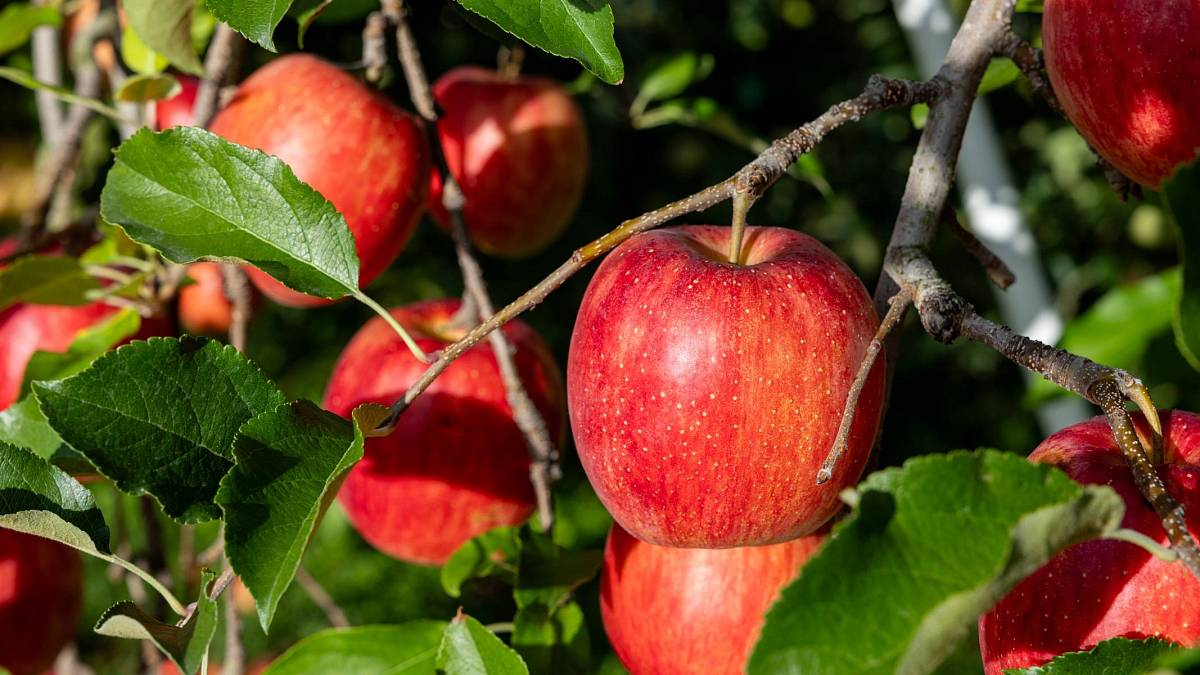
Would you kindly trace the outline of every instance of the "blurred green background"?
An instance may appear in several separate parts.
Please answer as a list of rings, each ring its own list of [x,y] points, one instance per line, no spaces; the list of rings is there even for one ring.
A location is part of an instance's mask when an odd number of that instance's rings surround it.
[[[501,305],[530,287],[582,245],[628,218],[722,180],[751,159],[754,140],[775,138],[859,92],[871,73],[916,78],[906,40],[886,0],[613,0],[617,40],[626,62],[626,83],[614,88],[594,80],[573,62],[527,49],[524,72],[555,77],[571,88],[585,112],[591,141],[591,178],[582,207],[567,233],[547,252],[528,262],[482,261],[494,298]],[[1153,200],[1123,204],[1111,193],[1083,140],[1018,81],[986,95],[1052,286],[1056,308],[1069,320],[1070,346],[1143,376],[1160,406],[1200,409],[1200,380],[1175,349],[1170,326],[1175,240],[1171,226]],[[984,446],[1027,454],[1043,436],[1032,413],[1036,397],[1057,395],[1050,387],[1029,392],[1021,372],[988,349],[966,343],[945,347],[925,336],[913,315],[908,320],[876,464],[895,465],[909,456]],[[909,110],[880,113],[834,133],[817,149],[804,177],[781,180],[751,212],[751,223],[801,229],[829,245],[873,288],[919,134]],[[459,603],[441,593],[436,570],[397,563],[368,548],[334,506],[317,535],[304,563],[356,624],[450,617]],[[350,302],[316,310],[287,310],[265,303],[252,324],[248,353],[293,396],[318,400],[339,349],[368,318],[367,309]],[[404,254],[370,290],[386,306],[461,293],[461,283],[449,238],[427,220]],[[496,64],[498,42],[478,31],[448,2],[421,2],[414,7],[415,28],[431,78],[459,64]],[[0,116],[0,209],[11,203],[23,180],[15,168],[30,157],[37,131],[32,94],[5,83]],[[568,547],[601,547],[609,523],[568,447],[564,479],[555,488],[561,515],[555,538]],[[89,623],[126,590],[106,580],[103,566],[89,560],[89,599],[80,633],[82,652],[100,672],[129,672],[136,660],[136,644],[92,636]],[[351,66],[360,59],[362,18],[373,2],[338,0],[306,36],[306,49]],[[292,585],[269,638],[249,619],[242,632],[252,658],[277,652],[328,623],[302,589]],[[575,314],[592,270],[576,276],[526,317],[564,363]],[[931,254],[945,276],[980,310],[996,318],[992,290],[978,266],[949,235],[942,235]],[[712,68],[670,101],[651,103],[637,116],[642,79],[673,56]],[[94,204],[116,131],[98,120],[87,137],[87,159],[78,179]],[[512,619],[508,591],[477,583],[460,603],[485,622]],[[137,501],[101,485],[102,509],[125,513],[116,529],[130,533],[135,553],[144,540]],[[597,667],[617,669],[598,624],[595,581],[581,591],[581,603],[590,614]],[[296,50],[294,24],[285,22],[275,36],[282,52]],[[691,222],[728,223],[727,205],[694,217]],[[1017,32],[1036,40],[1039,15],[1023,15]],[[402,78],[391,72],[386,91],[408,106]],[[180,544],[180,528],[161,519],[168,550]],[[260,49],[247,49],[245,73],[271,57]],[[190,546],[201,551],[216,534],[211,528],[199,528]],[[27,50],[8,56],[9,65],[25,66]]]

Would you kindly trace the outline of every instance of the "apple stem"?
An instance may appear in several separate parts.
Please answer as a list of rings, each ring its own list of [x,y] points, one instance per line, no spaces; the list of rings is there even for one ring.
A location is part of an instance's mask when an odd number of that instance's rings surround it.
[[[734,264],[743,264],[743,242],[747,221],[748,212],[755,199],[748,191],[737,190],[734,194],[732,200],[732,207],[733,213],[731,225],[732,229],[731,243],[727,262]]]
[[[839,461],[845,452],[855,416],[858,401],[885,342],[890,334],[900,322],[911,302],[911,297],[907,291],[902,290],[889,300],[889,308],[874,336],[867,346],[864,356],[847,395],[839,427],[832,447],[817,474],[816,484],[824,484],[831,479]]]
[[[224,294],[231,304],[232,309],[230,325],[228,331],[229,344],[239,351],[245,352],[248,326],[251,312],[251,293],[245,272],[238,265],[223,263],[221,269]]]
[[[433,362],[430,358],[419,346],[411,336],[396,320],[388,311],[360,290],[356,290],[352,295],[357,300],[370,308],[387,323],[402,340],[411,352],[421,363],[428,364]]]

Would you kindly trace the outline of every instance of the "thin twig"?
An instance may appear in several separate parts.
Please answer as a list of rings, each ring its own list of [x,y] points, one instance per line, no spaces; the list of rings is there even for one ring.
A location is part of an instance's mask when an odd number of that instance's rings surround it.
[[[948,94],[947,82],[937,78],[927,82],[915,82],[872,76],[862,94],[833,106],[819,117],[777,140],[730,178],[670,204],[625,221],[614,230],[575,251],[572,256],[538,284],[475,328],[462,338],[441,351],[439,357],[391,408],[390,415],[379,428],[378,433],[386,433],[393,429],[397,418],[452,362],[497,328],[537,305],[578,271],[635,234],[657,227],[683,215],[704,210],[732,198],[739,191],[760,195],[783,176],[791,165],[837,128],[881,110],[932,102]]]
[[[902,290],[889,300],[889,308],[874,336],[868,346],[847,396],[838,430],[833,444],[817,475],[816,482],[821,485],[829,481],[847,447],[850,433],[852,429],[859,399],[885,343],[888,337],[900,322],[911,303],[911,298],[906,291]]]
[[[365,76],[368,82],[379,83],[387,66],[386,37],[386,31],[389,22],[387,17],[381,12],[377,11],[368,15],[362,35],[363,44],[362,53],[362,62],[365,69]]]
[[[224,293],[232,305],[231,320],[228,336],[230,345],[239,351],[245,352],[247,335],[247,329],[251,311],[251,289],[245,272],[238,265],[223,263],[221,269]]]
[[[198,86],[197,95],[193,108],[193,125],[206,128],[217,112],[220,91],[232,73],[234,64],[244,46],[244,42],[237,33],[225,23],[218,23],[207,52],[204,64],[205,68],[205,75]]]
[[[495,312],[481,269],[473,254],[465,219],[465,196],[447,166],[436,134],[437,112],[433,97],[407,17],[407,9],[403,2],[384,2],[384,12],[396,24],[398,53],[415,107],[427,123],[426,129],[444,180],[442,203],[451,219],[457,258],[464,280],[464,305],[471,305],[475,315],[469,317],[471,326],[492,316]],[[514,420],[526,440],[531,460],[530,475],[538,510],[540,527],[548,531],[553,523],[552,483],[560,477],[561,471],[558,465],[559,454],[544,419],[526,390],[515,362],[515,349],[502,331],[495,331],[487,335],[505,386],[507,400],[512,411]]]
[[[1055,93],[1046,72],[1044,55],[1041,49],[1033,46],[1010,30],[1000,41],[997,48],[997,53],[1009,57],[1016,65],[1029,82],[1035,93],[1039,95],[1051,110],[1061,116],[1066,118],[1061,102]],[[1130,197],[1141,198],[1142,194],[1141,186],[1125,175],[1097,152],[1095,148],[1091,148],[1099,166],[1110,186],[1122,201],[1127,201]]]
[[[948,229],[954,234],[966,251],[976,259],[994,284],[1001,289],[1008,289],[1016,280],[1015,275],[1005,262],[990,249],[971,232],[964,227],[953,208],[947,207],[943,212],[943,221]]]
[[[62,85],[62,69],[61,30],[55,26],[41,26],[33,30],[31,38],[33,70],[34,77],[39,81],[56,87]],[[64,114],[62,105],[50,91],[39,90],[34,93],[43,142],[50,146],[58,145],[62,136],[62,129],[64,122]],[[37,0],[36,5],[51,5],[53,0]]]
[[[333,598],[324,588],[302,565],[297,568],[295,576],[296,581],[317,606],[322,610],[330,624],[336,628],[345,628],[351,626],[349,620]]]
[[[245,663],[245,652],[240,636],[241,620],[235,598],[231,595],[223,599],[223,613],[225,621],[225,645],[221,671],[223,675],[243,675]],[[226,571],[232,571],[227,562]]]

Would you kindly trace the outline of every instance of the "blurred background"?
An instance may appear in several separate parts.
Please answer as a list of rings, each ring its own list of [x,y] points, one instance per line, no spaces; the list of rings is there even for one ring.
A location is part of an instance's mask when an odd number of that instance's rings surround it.
[[[613,0],[617,41],[627,66],[624,85],[610,87],[589,76],[575,63],[528,49],[523,71],[557,78],[575,94],[586,115],[591,145],[591,178],[583,203],[570,229],[549,251],[528,262],[481,261],[497,305],[513,299],[559,265],[573,250],[631,217],[720,181],[751,160],[757,148],[859,92],[869,76],[922,77],[892,3],[876,0]],[[1065,319],[1065,347],[1143,376],[1159,406],[1200,409],[1200,377],[1177,352],[1171,329],[1177,258],[1173,229],[1153,200],[1122,203],[1114,196],[1081,138],[1001,64],[990,81],[1001,86],[985,94],[1003,157],[1013,177],[1017,208],[1037,240],[1037,264],[1049,282],[1049,293],[1035,301]],[[940,345],[927,337],[909,314],[876,462],[881,467],[915,455],[982,446],[1026,454],[1045,436],[1035,410],[1062,393],[1045,383],[1029,386],[1022,372],[986,348],[970,344]],[[776,185],[751,213],[751,223],[794,228],[815,236],[839,254],[873,289],[920,131],[921,111],[894,110],[834,132],[793,174]],[[355,624],[449,617],[460,603],[485,623],[512,619],[508,589],[476,583],[461,601],[443,595],[436,570],[397,563],[365,545],[335,504],[320,528],[304,564]],[[315,310],[289,310],[265,302],[251,325],[248,354],[293,397],[320,400],[332,364],[351,335],[368,319],[368,310],[351,302]],[[369,291],[387,306],[462,292],[450,238],[426,220],[402,257]],[[0,122],[0,227],[13,228],[32,191],[37,124],[32,93],[4,83]],[[413,21],[431,79],[460,63],[495,66],[499,44],[448,2],[414,2]],[[557,495],[560,518],[554,535],[565,547],[601,547],[609,522],[568,447]],[[242,629],[251,660],[276,653],[329,623],[299,584],[287,593],[269,638],[252,619]],[[337,0],[305,37],[306,48],[352,68],[361,57],[361,21],[374,2]],[[579,274],[526,317],[564,363],[576,311],[593,270]],[[944,276],[986,315],[1002,320],[989,281],[951,235],[944,233],[931,251]],[[98,118],[85,136],[84,162],[77,178],[86,202],[95,204],[118,137],[109,123]],[[98,672],[131,672],[138,646],[131,642],[99,638],[81,625],[80,651]],[[147,536],[137,501],[100,485],[101,507],[131,539],[135,552]],[[100,563],[89,559],[87,621],[121,598]],[[581,591],[581,603],[591,614],[595,663],[606,672],[619,672],[598,623],[595,581]],[[216,535],[210,527],[188,532],[161,518],[165,546],[202,550]],[[281,52],[297,50],[293,23],[285,22],[275,36]],[[394,71],[385,81],[388,94],[409,107],[403,79]],[[1040,16],[1026,13],[1018,22],[1018,33],[1036,41]],[[691,222],[727,223],[728,205],[694,217]],[[250,47],[242,72],[247,73],[272,55]],[[7,56],[7,64],[28,69],[28,49]],[[967,1],[955,0],[950,13],[960,17]]]

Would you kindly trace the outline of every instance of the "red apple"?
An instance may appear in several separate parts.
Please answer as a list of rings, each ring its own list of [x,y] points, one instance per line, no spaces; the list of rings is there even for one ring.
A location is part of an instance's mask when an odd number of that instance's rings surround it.
[[[1195,46],[1200,43],[1200,0],[1045,0],[1043,22],[1046,64],[1053,87],[1069,119],[1100,154],[1136,182],[1156,188],[1180,166],[1194,160],[1200,144],[1200,87],[1200,60],[1195,57]]]
[[[438,130],[448,168],[462,187],[466,200],[465,217],[471,240],[484,253],[509,258],[523,258],[541,251],[560,235],[573,217],[585,187],[588,162],[588,146],[582,115],[573,100],[559,84],[549,79],[530,77],[509,77],[478,67],[459,67],[443,75],[434,85],[434,95],[442,110]],[[441,182],[435,171],[431,196],[431,211],[445,227],[450,220],[441,203]]]
[[[181,326],[188,333],[203,335],[224,335],[228,333],[232,320],[233,309],[232,304],[226,295],[221,264],[209,262],[198,262],[188,266],[187,273],[195,283],[189,284],[180,288],[178,300],[178,313]]]
[[[1200,582],[1181,564],[1162,561],[1136,545],[1114,540],[1096,540],[1072,546],[1022,582],[979,621],[980,644],[986,671],[990,675],[1009,669],[1037,666],[1063,653],[1090,649],[1103,640],[1116,637],[1139,639],[1153,636],[1191,646],[1200,642]],[[1080,483],[1109,485],[1123,497],[1127,510],[1121,527],[1134,529],[1166,545],[1167,539],[1160,520],[1141,496],[1105,419],[1097,418],[1053,434],[1035,449],[1029,459],[1056,466]],[[1200,535],[1200,415],[1174,410],[1162,414],[1165,448],[1170,461],[1158,471],[1172,495],[1185,507],[1192,536]],[[1148,426],[1139,414],[1134,420],[1140,436],[1148,439]]]
[[[814,535],[768,546],[721,549],[690,549],[658,546],[640,541],[615,524],[608,538],[601,577],[601,610],[605,631],[622,663],[633,673],[653,673],[659,675],[705,673],[713,675],[741,673],[758,638],[766,612],[823,541],[823,535]]]
[[[0,529],[0,667],[6,668],[15,675],[36,675],[45,671],[74,636],[82,601],[82,564],[77,552],[56,542],[7,529]]]
[[[485,341],[459,358],[404,412],[391,436],[367,439],[364,459],[350,472],[338,496],[356,529],[376,548],[399,559],[426,564],[440,564],[470,538],[494,528],[522,522],[535,508],[529,477],[530,462],[524,437],[514,422],[494,354]],[[362,402],[392,404],[425,369],[381,318],[369,321],[346,347],[334,369],[325,397],[326,408],[344,416]],[[503,329],[516,349],[515,362],[535,406],[542,413],[553,437],[563,432],[563,394],[560,373],[544,343],[526,324],[514,320]],[[428,354],[443,348],[464,332],[450,324],[461,304],[455,300],[435,300],[395,309],[391,312]]]
[[[155,111],[156,119],[156,128],[160,130],[176,126],[187,126],[192,124],[193,116],[193,110],[199,87],[199,79],[193,76],[181,74],[174,74],[181,86],[180,92],[173,97],[157,102]]]
[[[344,216],[355,238],[360,265],[359,286],[368,285],[400,254],[414,230],[427,196],[431,155],[419,121],[332,64],[307,54],[293,54],[275,59],[243,81],[231,103],[218,114],[209,128],[234,143],[259,149],[286,162],[300,178],[326,197]],[[255,268],[247,270],[252,281],[263,293],[279,303],[299,307],[319,306],[329,301],[294,292]]]
[[[0,311],[0,410],[5,409],[17,401],[28,362],[37,351],[63,352],[70,346],[79,332],[102,321],[118,311],[115,307],[97,302],[80,306],[64,306],[17,304]],[[155,335],[169,335],[172,331],[169,321],[158,317],[144,320],[136,337],[143,338]],[[0,240],[0,256],[15,252],[17,243],[15,239]]]
[[[260,675],[266,671],[272,663],[268,660],[259,660],[244,666],[243,675]],[[170,659],[164,659],[159,669],[159,675],[180,675],[180,671]],[[210,661],[207,671],[208,675],[221,675],[222,669],[222,665],[218,662],[214,662]]]
[[[570,419],[579,456],[597,495],[624,529],[644,541],[667,546],[719,548],[777,543],[815,532],[839,510],[838,492],[861,477],[879,422],[884,383],[882,362],[875,366],[860,399],[846,453],[830,481],[818,486],[815,476],[833,443],[849,389],[879,320],[863,284],[837,256],[811,237],[783,228],[747,228],[742,265],[725,262],[732,232],[728,227],[686,226],[641,233],[620,246],[601,264],[582,301],[570,346],[568,384]]]

